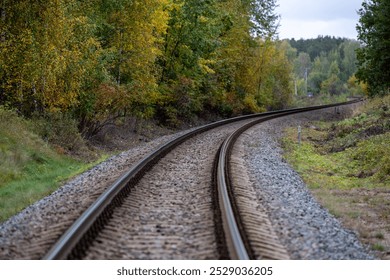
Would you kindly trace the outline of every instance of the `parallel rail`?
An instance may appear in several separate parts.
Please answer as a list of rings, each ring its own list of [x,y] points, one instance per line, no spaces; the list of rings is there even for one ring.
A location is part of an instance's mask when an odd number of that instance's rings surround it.
[[[355,99],[343,103],[319,106],[311,107],[275,112],[271,115],[258,119],[241,127],[228,136],[222,144],[218,154],[218,162],[216,163],[217,175],[216,181],[218,190],[219,206],[221,213],[222,220],[228,252],[231,259],[247,260],[254,259],[254,253],[251,248],[249,240],[245,232],[245,228],[241,219],[239,207],[237,204],[231,182],[232,181],[230,172],[229,163],[230,157],[235,143],[240,135],[250,128],[258,124],[266,121],[284,116],[310,111],[345,105],[360,102],[362,99]]]
[[[121,205],[125,197],[129,195],[132,187],[162,158],[173,149],[185,141],[199,134],[220,126],[243,120],[256,119],[250,126],[266,120],[284,115],[350,104],[361,100],[355,100],[347,102],[329,105],[309,107],[305,108],[284,110],[244,116],[220,121],[197,128],[190,132],[178,137],[159,147],[148,155],[134,166],[103,193],[73,224],[60,238],[42,259],[78,259],[82,258],[85,252],[99,232],[110,218],[115,208]],[[235,232],[239,232],[240,238],[229,238],[227,242],[229,248],[235,247],[238,249],[229,249],[230,258],[241,258],[245,259],[251,256],[247,245],[231,245],[237,242],[230,239],[241,239],[241,243],[244,244],[245,234],[242,229]],[[237,211],[236,209],[222,206],[223,211],[232,212],[223,216],[230,217]],[[226,228],[233,227],[240,228],[239,224],[235,218],[224,218],[224,228],[227,220],[232,220],[235,226],[226,226]],[[223,190],[222,186],[218,191],[221,196],[232,199],[232,193],[222,194]],[[239,236],[235,233],[227,232],[224,236]],[[236,136],[229,137],[229,139],[236,139],[241,132],[237,132]],[[241,131],[245,131],[249,125],[243,127]],[[227,176],[218,175],[220,177],[228,178]],[[229,140],[230,143],[234,142],[236,140]],[[229,190],[228,184],[224,187]],[[230,150],[227,146],[226,150]],[[228,146],[233,144],[226,144]]]

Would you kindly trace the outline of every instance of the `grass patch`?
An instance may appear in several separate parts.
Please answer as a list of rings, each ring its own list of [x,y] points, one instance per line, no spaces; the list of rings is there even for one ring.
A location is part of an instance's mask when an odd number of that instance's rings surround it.
[[[324,153],[324,146],[313,140],[319,134],[310,128],[303,128],[302,131],[303,136],[301,145],[296,144],[296,129],[291,129],[287,131],[287,136],[284,140],[283,144],[286,154],[287,159],[302,176],[308,185],[315,189],[318,188],[328,188],[347,189],[363,187],[367,187],[384,186],[384,182],[377,180],[373,177],[361,178],[360,174],[366,170],[370,170],[369,166],[364,169],[359,158],[354,158],[358,153],[357,151],[350,149],[343,152],[333,153]],[[308,138],[313,139],[308,141]]]
[[[56,190],[62,181],[79,173],[84,169],[84,164],[67,158],[52,158],[45,161],[46,162],[29,161],[22,171],[17,177],[5,184],[0,184],[0,220],[1,222],[20,211],[27,206]]]
[[[24,208],[52,192],[57,189],[61,182],[86,170],[92,165],[81,160],[77,160],[65,154],[59,153],[33,131],[32,127],[34,126],[31,122],[19,117],[16,113],[0,107],[0,212],[0,222],[4,221]]]
[[[377,243],[373,245],[372,248],[373,250],[377,250],[378,251],[383,252],[385,249],[383,245],[379,243]]]
[[[390,252],[390,235],[388,229],[390,221],[390,96],[379,100],[375,99],[361,107],[356,115],[348,119],[338,122],[327,122],[313,123],[302,128],[302,143],[298,145],[296,128],[288,129],[282,143],[287,161],[298,171],[320,203],[334,215],[342,220],[345,226],[359,233],[361,240],[377,251],[379,257],[387,258]]]

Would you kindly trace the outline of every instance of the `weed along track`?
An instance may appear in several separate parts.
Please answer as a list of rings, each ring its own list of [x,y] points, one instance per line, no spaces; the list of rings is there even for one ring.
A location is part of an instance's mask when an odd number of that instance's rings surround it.
[[[58,235],[59,229],[55,226],[56,232],[45,231],[54,240],[41,257],[45,259],[275,259],[289,259],[289,254],[276,235],[267,213],[250,184],[247,172],[242,162],[241,150],[235,143],[242,133],[258,123],[292,114],[326,108],[331,106],[318,106],[308,108],[281,111],[242,117],[219,122],[198,128],[179,136],[156,148],[131,168],[104,191],[80,216],[75,218],[73,224]]]

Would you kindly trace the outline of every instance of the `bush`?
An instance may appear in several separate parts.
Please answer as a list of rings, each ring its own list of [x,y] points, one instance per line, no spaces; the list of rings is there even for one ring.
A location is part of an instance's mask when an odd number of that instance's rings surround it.
[[[53,113],[48,113],[41,117],[33,117],[33,124],[35,132],[43,138],[46,141],[54,147],[58,153],[66,154],[77,157],[85,157],[89,152],[85,142],[78,130],[77,123],[70,115],[58,112]]]
[[[390,133],[374,136],[366,140],[359,142],[357,149],[353,153],[353,159],[357,160],[361,163],[361,168],[365,174],[370,174],[374,175],[377,179],[382,180],[390,179]]]

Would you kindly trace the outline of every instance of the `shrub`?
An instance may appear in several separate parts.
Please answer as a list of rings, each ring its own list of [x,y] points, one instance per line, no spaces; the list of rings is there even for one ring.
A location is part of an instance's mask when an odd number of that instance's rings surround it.
[[[77,123],[69,114],[65,114],[60,112],[53,113],[47,113],[42,117],[35,117],[33,120],[34,131],[46,141],[54,147],[58,153],[62,153],[78,157],[82,156],[86,157],[89,152],[85,142],[78,130]]]
[[[354,160],[359,160],[361,165],[362,170],[368,174],[373,174],[378,180],[390,179],[390,133],[374,136],[366,140],[359,142],[357,149],[353,152],[352,156]]]

